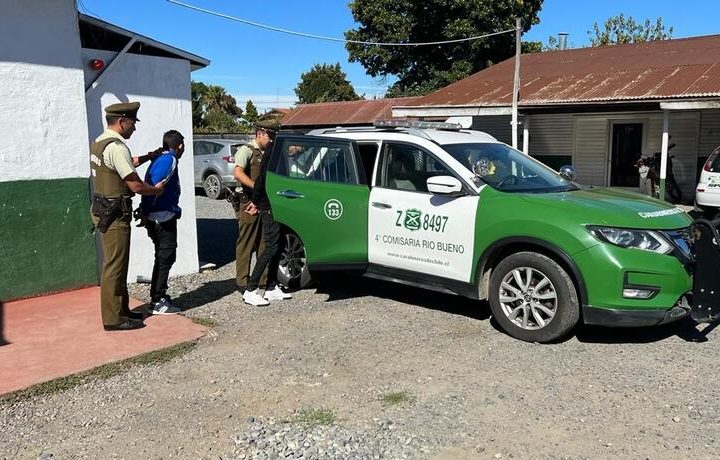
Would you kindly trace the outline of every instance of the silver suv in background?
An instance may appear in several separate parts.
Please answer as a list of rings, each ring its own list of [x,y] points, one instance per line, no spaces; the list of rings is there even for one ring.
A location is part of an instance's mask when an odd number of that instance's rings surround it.
[[[234,158],[237,149],[246,144],[244,140],[232,139],[198,139],[193,141],[194,173],[194,179],[195,187],[202,187],[209,198],[219,199],[224,196],[224,185],[233,185],[235,181],[233,173],[235,165]]]

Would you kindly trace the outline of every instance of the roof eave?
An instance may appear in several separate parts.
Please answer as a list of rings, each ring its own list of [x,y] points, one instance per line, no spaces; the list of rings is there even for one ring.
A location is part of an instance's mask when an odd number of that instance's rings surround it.
[[[684,95],[659,98],[639,99],[590,100],[574,101],[529,101],[525,103],[519,103],[518,110],[538,108],[605,105],[606,106],[636,104],[641,105],[656,104],[669,109],[681,107],[708,108],[720,108],[720,95],[704,95],[696,97],[690,97]],[[421,116],[471,116],[510,115],[513,108],[509,105],[485,104],[475,104],[471,105],[444,105],[422,106],[392,106],[392,117]]]
[[[136,37],[140,41],[146,44],[157,48],[177,56],[179,58],[189,60],[192,71],[201,69],[207,67],[211,61],[198,55],[177,48],[155,40],[145,36],[128,30],[107,22],[94,17],[79,13],[79,20],[85,21],[98,27],[103,28],[118,34],[126,36],[129,38]]]

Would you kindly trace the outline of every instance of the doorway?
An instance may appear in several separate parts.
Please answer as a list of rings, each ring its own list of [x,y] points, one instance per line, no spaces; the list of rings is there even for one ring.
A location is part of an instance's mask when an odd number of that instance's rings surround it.
[[[643,123],[612,123],[612,130],[611,154],[610,175],[610,186],[623,187],[639,187],[639,176],[635,163],[641,157],[643,142]]]

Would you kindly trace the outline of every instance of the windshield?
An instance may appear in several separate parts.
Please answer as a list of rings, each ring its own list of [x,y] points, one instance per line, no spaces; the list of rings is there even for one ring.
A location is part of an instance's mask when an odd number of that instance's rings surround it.
[[[463,144],[445,144],[441,147],[450,154],[483,181],[495,189],[507,192],[558,192],[578,189],[577,185],[563,178],[555,171],[519,151],[500,143],[467,143]],[[477,164],[477,171],[473,170]]]

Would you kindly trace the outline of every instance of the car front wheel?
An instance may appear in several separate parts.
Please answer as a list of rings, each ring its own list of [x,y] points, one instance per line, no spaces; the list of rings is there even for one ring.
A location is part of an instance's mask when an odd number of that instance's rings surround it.
[[[223,193],[222,182],[219,176],[215,174],[210,174],[204,179],[203,184],[203,188],[205,192],[206,196],[212,199],[218,199],[222,198]]]
[[[524,341],[544,343],[554,341],[568,334],[579,320],[580,311],[577,293],[572,280],[562,267],[549,257],[535,252],[521,252],[509,256],[501,261],[492,272],[490,279],[489,302],[494,318],[509,335]]]
[[[281,254],[278,267],[277,278],[279,283],[290,288],[299,289],[305,288],[310,282],[311,278],[306,259],[304,244],[300,238],[294,233],[288,232],[283,235],[282,242]]]

